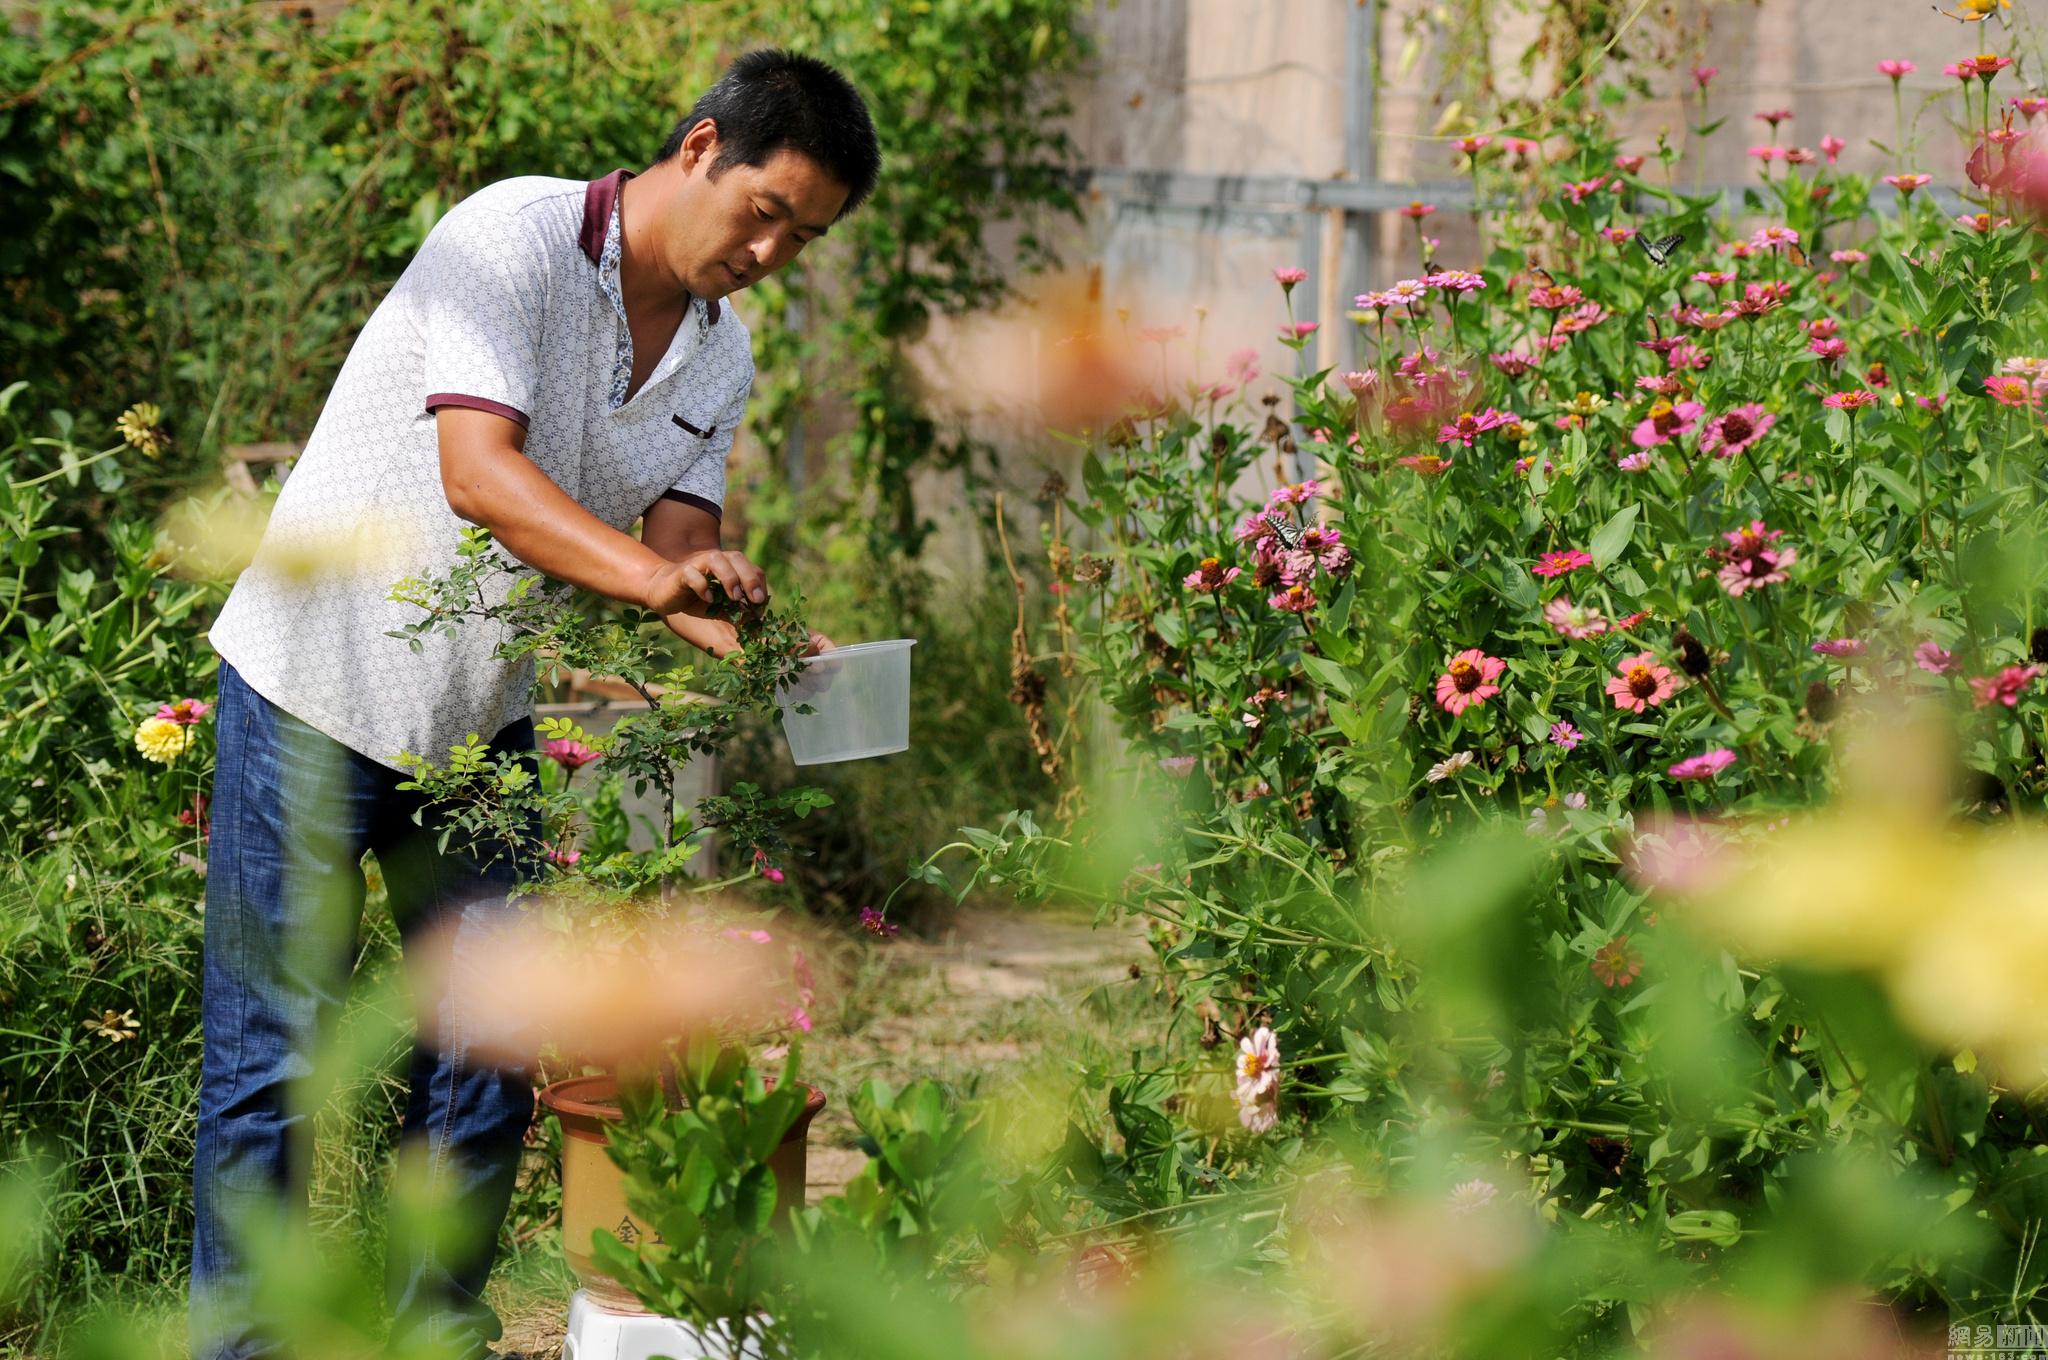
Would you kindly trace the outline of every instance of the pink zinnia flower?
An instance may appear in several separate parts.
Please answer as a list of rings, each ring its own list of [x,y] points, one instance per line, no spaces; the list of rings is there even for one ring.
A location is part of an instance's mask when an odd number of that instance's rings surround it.
[[[1852,248],[1835,250],[1830,252],[1830,258],[1832,262],[1848,265],[1854,265],[1867,262],[1869,257],[1867,253],[1861,250]]]
[[[1458,443],[1470,449],[1479,435],[1517,422],[1519,418],[1510,412],[1504,412],[1490,407],[1479,413],[1466,412],[1458,416],[1455,421],[1439,428],[1438,443]]]
[[[1454,656],[1437,682],[1435,696],[1440,707],[1455,716],[1499,693],[1501,688],[1496,682],[1507,666],[1504,660],[1489,656],[1479,649],[1467,649]]]
[[[889,938],[899,933],[900,928],[897,924],[887,921],[881,911],[871,907],[861,907],[859,914],[859,924],[864,931],[879,938]]]
[[[1197,757],[1191,755],[1161,756],[1158,762],[1162,770],[1168,774],[1178,778],[1188,777],[1197,765]]]
[[[1613,159],[1614,166],[1622,173],[1632,175],[1641,170],[1646,158],[1642,155],[1617,154]]]
[[[1436,205],[1416,200],[1404,205],[1399,211],[1404,216],[1417,221],[1438,211]]]
[[[1840,361],[1847,354],[1847,343],[1838,337],[1816,337],[1809,340],[1808,349],[1824,361],[1831,363]]]
[[[1933,176],[1923,173],[1887,174],[1882,181],[1891,186],[1904,197],[1910,197],[1914,192],[1930,183]]]
[[[1846,148],[1846,143],[1841,139],[1832,135],[1823,135],[1820,141],[1821,150],[1829,165],[1836,165],[1840,152]]]
[[[185,698],[160,706],[154,717],[183,726],[195,726],[214,707],[211,703],[193,698]]]
[[[1756,158],[1767,166],[1773,160],[1784,154],[1784,149],[1774,145],[1760,145],[1748,148],[1747,153],[1750,157]]]
[[[1577,549],[1546,551],[1531,568],[1533,574],[1549,578],[1562,576],[1579,567],[1591,565],[1594,559],[1589,554]]]
[[[1606,691],[1613,699],[1618,709],[1640,714],[1648,708],[1660,705],[1678,691],[1680,683],[1670,668],[1659,664],[1654,653],[1645,651],[1622,661],[1618,667],[1616,676],[1607,683]]]
[[[1640,450],[1618,459],[1615,465],[1618,470],[1630,473],[1642,472],[1654,464],[1654,456],[1647,450]]]
[[[1738,276],[1734,271],[1697,271],[1692,276],[1692,280],[1718,289],[1734,282]]]
[[[1597,980],[1610,989],[1628,986],[1639,976],[1643,962],[1641,956],[1629,948],[1627,935],[1620,935],[1595,951],[1589,966]]]
[[[1301,321],[1281,325],[1278,332],[1282,340],[1301,340],[1313,334],[1319,327],[1319,323],[1314,321]]]
[[[1240,385],[1247,384],[1259,375],[1256,350],[1247,346],[1233,352],[1226,361],[1226,375]]]
[[[1774,547],[1785,531],[1768,529],[1763,520],[1755,520],[1749,526],[1722,534],[1727,546],[1710,547],[1707,554],[1710,559],[1723,564],[1716,576],[1730,597],[1738,597],[1749,590],[1789,580],[1787,567],[1797,560],[1796,549]]]
[[[1489,355],[1490,361],[1504,375],[1513,378],[1524,376],[1538,366],[1539,360],[1534,357],[1516,352],[1504,352]]]
[[[1954,220],[1958,226],[1982,234],[1987,234],[1993,230],[2012,226],[2012,219],[2003,217],[1995,219],[1988,213],[1958,215]]]
[[[1772,129],[1774,135],[1779,124],[1786,121],[1791,121],[1793,117],[1792,111],[1788,109],[1776,109],[1756,112],[1752,117],[1756,120],[1766,122]]]
[[[1559,595],[1546,604],[1543,611],[1545,620],[1561,635],[1572,640],[1585,640],[1603,635],[1611,629],[1608,621],[1593,607],[1574,603],[1567,595]]]
[[[569,770],[574,770],[600,759],[599,753],[580,741],[566,738],[546,740],[542,747],[543,754]]]
[[[1863,640],[1850,638],[1818,641],[1811,644],[1811,650],[1815,653],[1840,659],[1859,657],[1867,653],[1867,645]]]
[[[1269,597],[1268,604],[1278,611],[1305,614],[1315,607],[1316,599],[1313,590],[1304,584],[1295,583]]]
[[[1267,509],[1271,510],[1290,505],[1304,505],[1322,494],[1322,489],[1319,479],[1311,478],[1299,483],[1287,484],[1277,488],[1268,496]]]
[[[1218,558],[1203,558],[1197,569],[1184,578],[1184,587],[1211,592],[1219,591],[1242,575],[1241,568],[1234,566],[1224,567]]]
[[[1611,244],[1623,245],[1638,234],[1634,227],[1616,225],[1604,227],[1600,229],[1598,234]]]
[[[551,847],[544,853],[546,861],[559,867],[566,868],[571,867],[580,861],[582,852],[578,849],[572,848]]]
[[[1930,639],[1919,644],[1914,653],[1915,664],[1921,669],[1935,675],[1944,675],[1956,669],[1953,654]]]
[[[1453,460],[1433,453],[1422,453],[1403,457],[1396,460],[1397,465],[1409,467],[1424,477],[1432,477],[1440,475],[1452,465]]]
[[[1240,1103],[1249,1103],[1273,1090],[1279,1082],[1282,1060],[1276,1037],[1270,1028],[1262,1026],[1240,1039],[1235,1071],[1235,1095]]]
[[[1646,417],[1636,426],[1631,441],[1641,448],[1649,448],[1690,432],[1704,412],[1704,408],[1699,402],[1687,401],[1678,402],[1660,401],[1652,405]]]
[[[2016,707],[2019,695],[2044,669],[2038,665],[2013,665],[2006,667],[1994,676],[1970,677],[1968,682],[1973,694],[1975,708],[1982,708],[1998,703],[2010,708]]]
[[[1718,74],[1719,68],[1714,66],[1698,66],[1691,68],[1690,73],[1696,89],[1704,90],[1711,80]]]
[[[1788,164],[1800,165],[1811,164],[1815,158],[1813,151],[1809,148],[1802,146],[1795,146],[1785,150],[1783,157]]]
[[[1727,748],[1716,748],[1671,764],[1667,772],[1672,779],[1683,780],[1710,779],[1733,763],[1736,758],[1734,751]]]
[[[1917,70],[1916,64],[1910,60],[1898,59],[1888,59],[1877,62],[1877,71],[1898,83],[1904,76]]]
[[[1822,398],[1822,406],[1851,412],[1875,405],[1878,399],[1875,393],[1865,390],[1854,390],[1845,392],[1830,393]]]
[[[1753,250],[1783,252],[1787,247],[1799,244],[1800,234],[1794,229],[1779,224],[1758,228],[1750,237],[1750,244]]]
[[[1600,190],[1607,182],[1605,176],[1595,176],[1589,180],[1569,182],[1565,187],[1564,194],[1574,205],[1581,204],[1589,197]]]
[[[1567,751],[1574,749],[1583,739],[1583,734],[1569,721],[1560,720],[1553,723],[1549,729],[1548,740],[1553,744]]]
[[[1739,454],[1771,428],[1777,418],[1758,404],[1749,402],[1709,422],[1703,430],[1699,442],[1700,451],[1714,454],[1718,458],[1730,458]]]
[[[2038,97],[2016,97],[2009,101],[2012,106],[2024,116],[2031,120],[2048,109],[2048,98]]]
[[[1305,269],[1297,267],[1276,267],[1273,272],[1276,281],[1280,283],[1285,290],[1290,290],[1295,285],[1305,281],[1308,275]]]
[[[1475,157],[1491,143],[1492,138],[1484,135],[1461,137],[1456,144],[1459,151],[1469,156]]]

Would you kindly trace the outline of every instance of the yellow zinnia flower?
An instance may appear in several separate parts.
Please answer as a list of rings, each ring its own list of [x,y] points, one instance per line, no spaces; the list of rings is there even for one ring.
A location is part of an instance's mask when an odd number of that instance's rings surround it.
[[[143,721],[136,730],[134,741],[139,752],[149,760],[166,764],[174,760],[190,746],[193,738],[193,729],[170,720],[153,716]]]

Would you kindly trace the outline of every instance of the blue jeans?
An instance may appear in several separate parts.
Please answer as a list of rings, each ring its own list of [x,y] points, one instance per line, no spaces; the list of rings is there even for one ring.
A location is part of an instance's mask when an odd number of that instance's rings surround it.
[[[517,908],[508,895],[522,867],[507,855],[481,865],[477,855],[437,851],[434,819],[415,824],[420,798],[395,787],[407,777],[341,745],[268,702],[222,661],[215,719],[218,746],[205,898],[203,1056],[194,1180],[196,1212],[192,1291],[194,1360],[240,1360],[278,1354],[278,1337],[263,1323],[269,1293],[260,1267],[275,1234],[304,1217],[314,1114],[301,1083],[314,1072],[316,1047],[331,1034],[352,973],[365,891],[360,859],[374,850],[387,882],[391,907],[409,952],[427,927],[454,919],[464,931]],[[392,1349],[466,1360],[486,1354],[501,1329],[482,1297],[535,1099],[526,1073],[468,1063],[459,1026],[447,1025],[437,1049],[415,1044],[402,1126],[403,1164],[436,1213],[407,1226],[394,1214],[387,1273],[394,1318]],[[493,749],[531,754],[534,734],[530,719],[498,732]]]

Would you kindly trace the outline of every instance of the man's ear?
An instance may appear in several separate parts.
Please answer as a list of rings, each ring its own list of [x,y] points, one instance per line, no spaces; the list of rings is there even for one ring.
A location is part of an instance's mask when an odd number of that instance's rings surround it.
[[[716,151],[718,142],[717,126],[713,120],[706,118],[701,120],[686,133],[679,149],[679,157],[682,169],[687,173],[693,170],[701,163],[707,164]]]

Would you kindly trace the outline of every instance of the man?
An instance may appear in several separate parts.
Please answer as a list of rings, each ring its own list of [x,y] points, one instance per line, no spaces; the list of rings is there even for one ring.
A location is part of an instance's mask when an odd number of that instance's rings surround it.
[[[487,526],[503,549],[552,577],[656,612],[679,637],[720,656],[737,647],[732,626],[703,615],[713,579],[735,598],[765,602],[769,588],[757,566],[719,543],[724,467],[754,373],[746,328],[723,299],[785,265],[868,195],[880,169],[875,133],[861,96],[831,67],[801,56],[761,50],[742,57],[680,122],[650,169],[581,182],[527,176],[489,185],[438,223],[356,341],[280,498],[255,561],[239,580],[210,636],[222,658],[205,945],[203,1072],[195,1169],[194,1356],[209,1360],[275,1353],[257,1320],[246,1244],[303,1207],[311,1122],[290,1093],[345,994],[365,889],[359,860],[375,850],[408,945],[437,919],[503,912],[513,866],[440,853],[401,783],[400,752],[437,758],[469,732],[492,733],[496,751],[530,751],[532,667],[496,659],[497,627],[473,624],[416,652],[387,634],[418,615],[387,597],[398,577],[449,568],[465,523]],[[455,1360],[486,1355],[500,1328],[481,1298],[533,1103],[526,1075],[467,1062],[459,1030],[415,1051],[403,1131],[427,1192],[471,1230],[460,1239],[396,1233],[389,1254],[397,1349],[425,1344]],[[290,569],[310,548],[370,544],[375,570],[339,569],[310,580]]]

